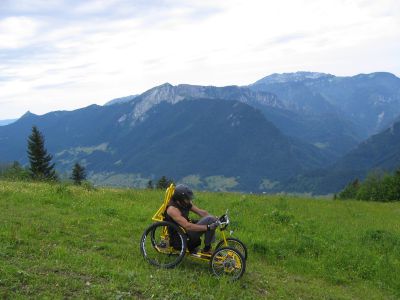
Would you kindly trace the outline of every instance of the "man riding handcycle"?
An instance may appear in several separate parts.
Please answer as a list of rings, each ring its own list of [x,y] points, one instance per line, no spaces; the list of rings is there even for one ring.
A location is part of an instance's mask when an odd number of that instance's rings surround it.
[[[142,236],[140,245],[141,251],[145,259],[150,263],[156,266],[164,268],[172,268],[178,265],[187,254],[190,257],[204,261],[209,262],[212,273],[217,276],[227,275],[235,280],[241,277],[244,274],[247,255],[247,250],[244,244],[240,240],[225,236],[225,230],[229,224],[229,218],[227,213],[219,218],[209,215],[207,211],[199,208],[192,203],[193,193],[186,185],[178,185],[175,187],[172,183],[166,192],[163,204],[152,218],[156,222],[147,228]],[[212,252],[211,244],[215,238],[215,229],[220,228],[221,239]],[[191,211],[202,218],[197,222],[189,219],[189,212]],[[202,235],[204,235],[204,248],[199,250]]]

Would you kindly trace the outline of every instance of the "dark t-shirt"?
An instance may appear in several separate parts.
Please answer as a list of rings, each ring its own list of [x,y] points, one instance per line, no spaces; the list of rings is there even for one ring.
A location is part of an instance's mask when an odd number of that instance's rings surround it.
[[[181,205],[172,199],[171,199],[168,204],[165,211],[164,215],[165,217],[165,221],[171,222],[179,227],[181,226],[167,213],[168,207],[172,206],[177,208],[181,213],[181,214],[186,220],[190,222],[189,217],[189,213],[192,206],[192,204],[186,205],[185,206]],[[172,227],[168,227],[168,231],[170,239],[170,243],[173,248],[178,249],[181,247],[181,243],[180,238],[178,234]]]

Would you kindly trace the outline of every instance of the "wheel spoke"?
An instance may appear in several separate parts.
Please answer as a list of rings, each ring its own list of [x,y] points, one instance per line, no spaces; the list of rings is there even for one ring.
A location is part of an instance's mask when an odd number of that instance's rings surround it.
[[[227,276],[235,280],[241,277],[245,269],[245,261],[241,253],[237,249],[230,247],[223,247],[216,250],[213,255],[211,259],[210,265],[212,270],[215,275],[219,277],[223,276]]]
[[[186,249],[186,238],[179,230],[177,226],[167,222],[158,222],[150,226],[145,232],[142,237],[141,244],[141,251],[145,259],[150,263],[159,267],[170,268],[178,264],[184,257]],[[170,233],[175,234],[175,241],[173,245],[170,241]]]

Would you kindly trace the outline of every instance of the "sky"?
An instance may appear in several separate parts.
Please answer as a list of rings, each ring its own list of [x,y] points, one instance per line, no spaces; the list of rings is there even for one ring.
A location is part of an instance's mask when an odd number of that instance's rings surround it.
[[[112,99],[141,93],[155,86],[168,82],[175,85],[181,83],[218,86],[233,85],[247,85],[273,73],[304,71],[324,72],[339,76],[350,76],[362,73],[385,71],[400,76],[400,0],[317,0],[154,0],[0,0],[0,120],[18,118],[28,110],[38,115],[57,110],[72,110],[94,104],[102,105]]]

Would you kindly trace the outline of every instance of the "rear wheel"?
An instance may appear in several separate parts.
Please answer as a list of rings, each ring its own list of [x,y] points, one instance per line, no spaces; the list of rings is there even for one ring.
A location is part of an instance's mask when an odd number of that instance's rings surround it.
[[[247,260],[248,254],[247,248],[243,242],[238,239],[234,238],[227,238],[226,237],[227,245],[225,245],[224,240],[222,240],[217,244],[216,249],[218,249],[225,246],[231,247],[237,250],[241,253],[245,260]]]
[[[221,247],[215,251],[211,257],[210,262],[210,267],[213,274],[218,277],[227,277],[233,280],[237,280],[242,276],[245,271],[246,266],[246,262],[243,256],[237,249],[230,247]]]
[[[162,222],[157,222],[148,227],[143,234],[141,239],[140,246],[141,252],[145,260],[151,264],[163,268],[172,268],[179,264],[185,256],[186,250],[186,236],[180,228],[174,224],[169,222],[164,221]],[[175,237],[171,243],[171,236]]]

